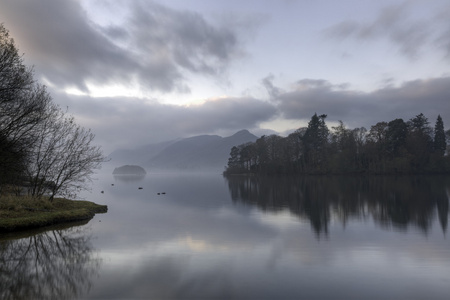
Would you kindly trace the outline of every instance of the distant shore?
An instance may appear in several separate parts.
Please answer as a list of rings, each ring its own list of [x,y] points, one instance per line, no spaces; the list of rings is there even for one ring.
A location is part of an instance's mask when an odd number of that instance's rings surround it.
[[[45,199],[38,200],[20,196],[5,196],[0,198],[0,233],[11,232],[38,228],[62,223],[86,220],[93,218],[98,213],[106,213],[108,209],[106,205],[101,205],[88,201],[71,200],[63,198],[56,198],[51,202]]]

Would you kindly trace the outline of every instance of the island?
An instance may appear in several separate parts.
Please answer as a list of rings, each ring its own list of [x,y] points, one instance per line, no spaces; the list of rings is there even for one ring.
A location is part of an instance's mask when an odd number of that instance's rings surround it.
[[[114,169],[113,174],[114,175],[145,175],[146,173],[145,169],[137,165],[123,165],[125,166],[118,167]]]

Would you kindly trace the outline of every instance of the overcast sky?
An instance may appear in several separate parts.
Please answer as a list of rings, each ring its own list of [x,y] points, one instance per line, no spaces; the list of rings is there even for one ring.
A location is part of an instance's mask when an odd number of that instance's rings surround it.
[[[423,112],[433,126],[439,113],[447,130],[450,125],[450,0],[415,0],[407,1],[385,0],[226,0],[172,0],[158,1],[136,0],[0,0],[0,20],[12,35],[27,64],[34,65],[36,77],[47,86],[55,101],[75,116],[79,124],[92,129],[106,154],[116,149],[202,134],[230,135],[245,128],[258,135],[273,131],[281,133],[305,126],[314,113],[327,114],[329,127],[340,119],[350,128],[371,126],[378,122],[402,118],[406,121]]]

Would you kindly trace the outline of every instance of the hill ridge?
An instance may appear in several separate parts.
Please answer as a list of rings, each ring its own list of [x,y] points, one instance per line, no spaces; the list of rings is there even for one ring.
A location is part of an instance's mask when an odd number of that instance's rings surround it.
[[[109,156],[113,164],[137,164],[146,167],[148,171],[173,171],[177,170],[188,171],[205,171],[222,172],[226,166],[231,148],[248,142],[252,142],[256,141],[257,137],[244,128],[230,136],[224,137],[217,135],[201,135],[184,138],[153,144],[148,144],[130,149],[119,149],[112,152]]]

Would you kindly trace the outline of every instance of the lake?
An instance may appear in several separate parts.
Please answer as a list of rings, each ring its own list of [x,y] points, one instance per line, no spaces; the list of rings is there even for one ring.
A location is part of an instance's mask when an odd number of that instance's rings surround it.
[[[256,177],[236,176],[228,179],[216,174],[148,174],[143,177],[114,177],[111,173],[98,175],[91,192],[81,195],[88,200],[108,205],[108,214],[97,214],[90,222],[62,225],[45,230],[0,235],[0,299],[448,299],[450,290],[450,238],[447,234],[449,213],[450,177],[432,176],[397,177],[391,176],[361,177]]]

